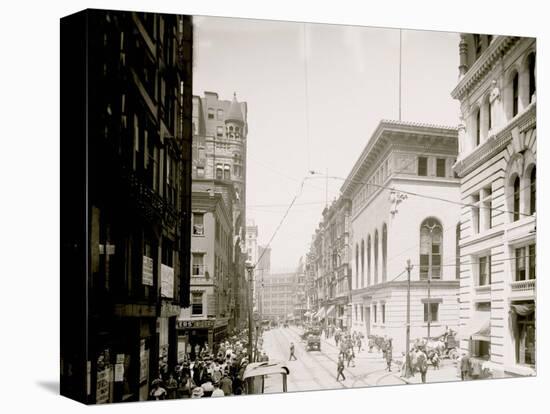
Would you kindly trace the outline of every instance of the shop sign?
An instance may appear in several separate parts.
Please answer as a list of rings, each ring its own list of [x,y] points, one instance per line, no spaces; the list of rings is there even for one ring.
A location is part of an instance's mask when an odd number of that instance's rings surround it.
[[[143,256],[142,277],[142,284],[145,285],[153,286],[153,259],[146,256]]]
[[[106,368],[97,372],[96,393],[96,404],[106,403],[110,402],[109,401],[109,394],[110,388],[109,384],[110,374],[110,368]]]
[[[145,348],[145,340],[141,339],[140,350],[140,384],[147,381],[148,380],[149,368],[149,350]]]
[[[183,320],[178,320],[177,323],[177,328],[180,329],[186,329],[191,328],[189,329],[202,328],[213,328],[214,326],[215,321],[213,320],[199,320],[195,321]]]
[[[161,264],[161,297],[172,298],[174,297],[174,270],[172,267]]]
[[[115,375],[114,381],[117,382],[121,382],[123,381],[124,371],[124,364],[122,363],[117,363],[115,366]]]

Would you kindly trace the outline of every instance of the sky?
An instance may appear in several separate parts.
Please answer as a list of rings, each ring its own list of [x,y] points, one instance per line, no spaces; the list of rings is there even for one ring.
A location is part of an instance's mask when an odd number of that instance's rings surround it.
[[[346,178],[381,119],[399,119],[399,29],[195,16],[194,21],[194,48],[193,93],[203,97],[205,91],[216,91],[221,99],[230,100],[235,92],[239,101],[246,101],[248,106],[247,178],[247,219],[253,219],[258,227],[260,245],[267,245],[270,239],[272,272],[294,271],[301,257],[307,253],[325,205],[338,197],[343,180],[325,179],[322,174]],[[401,120],[455,126],[458,121],[459,104],[449,94],[458,81],[458,33],[402,30]],[[281,224],[285,211],[296,196],[295,203]],[[312,177],[310,170],[320,173]]]

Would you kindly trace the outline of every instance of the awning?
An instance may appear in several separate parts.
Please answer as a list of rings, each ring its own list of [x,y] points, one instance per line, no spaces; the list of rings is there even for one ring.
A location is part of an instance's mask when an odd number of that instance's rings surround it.
[[[459,339],[469,339],[486,341],[490,341],[491,330],[490,327],[490,311],[478,311],[474,313],[465,326],[460,328],[458,336]]]
[[[328,309],[326,313],[328,317],[329,316],[333,313],[333,312],[335,308],[335,305],[331,305]]]

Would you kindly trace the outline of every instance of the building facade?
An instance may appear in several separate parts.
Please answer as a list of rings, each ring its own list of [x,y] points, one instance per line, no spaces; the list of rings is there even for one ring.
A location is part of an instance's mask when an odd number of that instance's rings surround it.
[[[151,382],[162,372],[175,366],[177,359],[176,319],[182,306],[189,306],[189,229],[190,203],[192,99],[191,92],[192,26],[190,17],[164,14],[87,10],[86,14],[87,42],[87,111],[86,138],[73,131],[72,139],[87,143],[87,210],[89,237],[85,258],[89,266],[87,285],[87,345],[83,368],[62,350],[62,391],[69,394],[65,384],[70,384],[72,375],[86,372],[84,401],[91,403],[147,400]],[[76,328],[65,323],[74,310],[61,308],[62,325],[69,344]],[[63,176],[76,173],[64,170]],[[62,292],[63,297],[74,293]]]
[[[458,297],[459,281],[456,266],[458,221],[460,210],[459,180],[453,175],[452,168],[458,153],[457,132],[455,128],[397,121],[381,121],[353,168],[341,190],[352,203],[351,213],[352,329],[367,335],[386,336],[392,338],[395,349],[401,351],[405,349],[407,278],[405,267],[409,258],[413,266],[411,277],[411,338],[434,337],[443,333],[447,327],[456,330],[458,326]]]
[[[209,349],[217,350],[217,345],[227,336],[230,321],[234,319],[234,302],[231,294],[233,277],[232,276],[233,267],[232,252],[233,246],[232,209],[231,211],[233,189],[231,183],[217,183],[217,188],[226,187],[226,191],[202,191],[206,185],[216,189],[216,182],[196,182],[193,187],[192,200],[191,258],[190,269],[191,277],[190,296],[190,307],[181,310],[177,323],[179,340],[180,354],[190,353],[193,359],[197,350],[208,344]]]
[[[232,292],[235,309],[233,327],[246,327],[247,310],[246,306],[247,290],[245,269],[246,255],[246,156],[248,127],[247,122],[247,102],[238,102],[235,94],[232,101],[220,100],[216,92],[205,92],[203,97],[193,95],[193,180],[214,180],[233,184],[234,193],[232,209],[233,247],[233,270]]]
[[[296,293],[295,289],[296,281],[296,273],[272,273],[264,276],[263,285],[261,292],[262,313],[263,319],[275,320],[279,321],[289,319],[294,319]]]
[[[461,266],[460,309],[461,350],[470,351],[476,361],[488,361],[483,365],[497,375],[505,373],[531,375],[535,373],[536,359],[536,341],[535,312],[536,290],[536,42],[533,38],[463,34],[459,45],[460,63],[458,84],[452,92],[452,97],[460,101],[461,123],[459,132],[460,150],[454,170],[461,179],[461,197],[464,203],[461,214],[460,254]]]

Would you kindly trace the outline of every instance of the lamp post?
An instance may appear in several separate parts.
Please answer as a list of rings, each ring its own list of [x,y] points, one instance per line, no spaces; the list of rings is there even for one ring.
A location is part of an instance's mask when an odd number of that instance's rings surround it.
[[[253,362],[252,358],[253,336],[253,329],[252,300],[251,296],[252,290],[253,275],[254,267],[251,262],[247,261],[245,265],[248,274],[246,298],[247,296],[248,320],[248,355],[249,363]]]
[[[410,259],[408,259],[406,268],[407,274],[407,296],[406,319],[406,345],[405,368],[404,377],[409,378],[412,374],[410,362],[410,300],[410,290],[411,286],[410,273],[413,267],[410,262]]]

